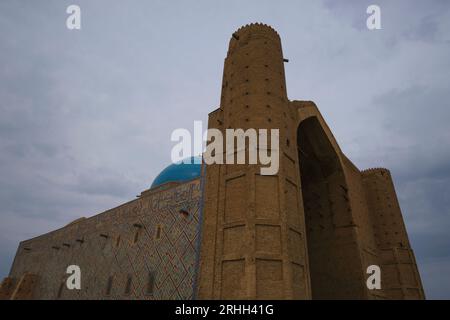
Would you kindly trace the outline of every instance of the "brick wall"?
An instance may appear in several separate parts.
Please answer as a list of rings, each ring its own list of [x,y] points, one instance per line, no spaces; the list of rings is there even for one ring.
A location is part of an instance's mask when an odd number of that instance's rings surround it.
[[[33,274],[37,280],[33,287],[33,293],[24,298],[49,299],[192,299],[196,262],[199,212],[201,196],[200,181],[197,179],[171,188],[145,192],[137,199],[93,217],[76,221],[63,228],[23,242],[19,246],[8,283],[18,282],[25,274]],[[82,290],[68,290],[65,285],[67,265],[78,265],[81,269]],[[185,210],[187,215],[179,212]]]

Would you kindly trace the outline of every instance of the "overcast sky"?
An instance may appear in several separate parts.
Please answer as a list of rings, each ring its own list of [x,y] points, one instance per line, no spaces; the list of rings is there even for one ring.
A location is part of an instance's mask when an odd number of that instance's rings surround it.
[[[405,221],[428,298],[450,298],[450,107],[450,1],[240,1],[165,1],[1,0],[0,5],[0,279],[7,275],[19,242],[62,226],[81,216],[90,216],[132,199],[151,184],[154,177],[170,162],[171,132],[177,128],[193,129],[193,120],[207,121],[207,113],[218,107],[224,58],[230,36],[240,26],[252,22],[262,22],[272,25],[281,35],[284,55],[290,62],[285,64],[289,99],[315,100],[343,150],[359,168],[386,167],[392,171]],[[381,6],[382,30],[369,31],[366,27],[366,8],[370,3]],[[73,32],[66,28],[66,7],[77,3],[81,8],[82,30]]]

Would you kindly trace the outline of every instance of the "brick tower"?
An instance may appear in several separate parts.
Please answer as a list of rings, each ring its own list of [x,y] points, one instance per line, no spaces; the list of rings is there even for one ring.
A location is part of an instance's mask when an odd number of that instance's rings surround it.
[[[237,30],[231,38],[224,68],[221,102],[221,107],[209,115],[209,128],[216,128],[223,131],[228,128],[279,129],[281,160],[278,175],[260,175],[259,165],[208,165],[206,170],[203,236],[199,293],[199,298],[310,298],[304,224],[300,215],[299,174],[295,169],[296,157],[294,127],[287,97],[282,49],[279,35],[271,27],[260,24],[251,24]]]
[[[244,26],[232,34],[224,67],[220,107],[209,114],[208,127],[220,130],[225,137],[225,129],[279,129],[279,172],[274,175],[260,175],[260,165],[214,164],[205,166],[203,221],[197,298],[204,299],[359,299],[400,297],[423,298],[423,289],[398,205],[389,207],[395,217],[382,223],[392,223],[390,233],[405,229],[399,236],[408,256],[401,261],[397,254],[394,266],[381,253],[397,253],[376,228],[381,228],[378,211],[388,210],[383,204],[381,208],[373,198],[372,178],[366,173],[362,174],[341,151],[337,143],[314,103],[309,101],[288,101],[286,89],[283,54],[279,34],[269,26],[257,23]],[[369,290],[366,285],[366,268],[374,263],[382,268],[382,290]],[[394,202],[395,192],[392,185],[380,184],[376,185]],[[402,279],[407,279],[409,284],[395,283],[395,272],[403,273]],[[389,265],[389,277],[383,278],[385,265]]]
[[[363,182],[367,193],[367,204],[370,209],[371,219],[373,226],[375,240],[377,244],[379,257],[379,262],[382,269],[382,274],[385,279],[384,284],[384,290],[386,297],[392,299],[415,298],[419,297],[424,298],[423,288],[420,284],[420,279],[414,254],[410,244],[393,183],[392,177],[388,169],[381,168],[375,168],[362,171]]]

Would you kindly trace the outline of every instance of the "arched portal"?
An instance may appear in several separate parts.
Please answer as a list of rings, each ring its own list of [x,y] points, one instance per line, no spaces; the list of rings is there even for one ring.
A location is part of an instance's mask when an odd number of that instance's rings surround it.
[[[317,299],[358,298],[361,294],[361,272],[358,268],[359,259],[357,258],[358,252],[353,240],[355,236],[351,215],[346,182],[342,167],[337,154],[330,141],[316,117],[310,117],[300,123],[297,133],[297,142],[300,168],[301,184],[305,216],[312,298]]]

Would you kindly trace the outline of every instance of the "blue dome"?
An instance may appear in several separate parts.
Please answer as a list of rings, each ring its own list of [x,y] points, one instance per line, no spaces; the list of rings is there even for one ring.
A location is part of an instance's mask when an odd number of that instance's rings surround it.
[[[151,186],[153,188],[159,186],[168,182],[183,182],[191,180],[200,177],[201,171],[201,157],[189,157],[178,163],[172,164],[165,168],[154,180]]]

